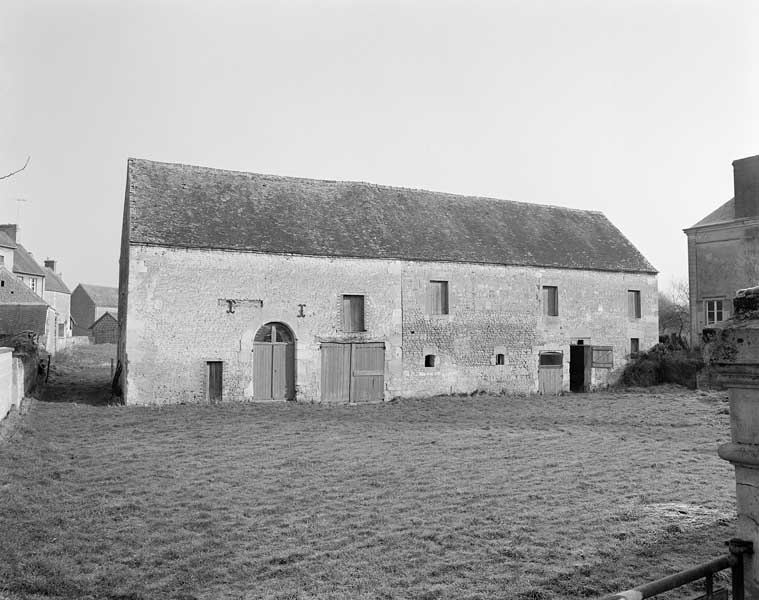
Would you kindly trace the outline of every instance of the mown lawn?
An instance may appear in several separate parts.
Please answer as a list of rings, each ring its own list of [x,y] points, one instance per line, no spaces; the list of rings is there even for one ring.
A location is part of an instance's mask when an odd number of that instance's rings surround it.
[[[21,598],[341,598],[510,598],[526,600],[594,597],[723,555],[735,521],[733,468],[716,456],[716,447],[730,436],[723,395],[664,388],[652,392],[541,397],[455,397],[365,406],[268,405],[179,406],[164,408],[131,408],[60,402],[36,402],[12,437],[0,444],[0,597]]]

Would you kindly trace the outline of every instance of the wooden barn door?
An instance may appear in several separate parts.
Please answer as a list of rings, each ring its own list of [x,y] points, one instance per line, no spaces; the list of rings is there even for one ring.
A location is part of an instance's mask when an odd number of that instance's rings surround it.
[[[292,399],[294,395],[294,344],[279,342],[253,342],[253,400],[279,400]]]
[[[335,403],[358,402],[376,402],[384,400],[384,343],[323,343],[321,347],[322,355],[322,401]]]
[[[562,392],[563,376],[563,356],[561,352],[541,352],[539,359],[538,377],[539,385],[539,393],[547,395],[557,395]]]

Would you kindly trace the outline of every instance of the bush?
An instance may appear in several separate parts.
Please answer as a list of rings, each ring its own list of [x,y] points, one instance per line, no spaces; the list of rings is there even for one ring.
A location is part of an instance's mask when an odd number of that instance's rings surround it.
[[[686,350],[679,346],[663,344],[657,344],[649,350],[632,355],[621,376],[620,383],[625,386],[636,386],[645,387],[665,383],[675,383],[695,390],[697,373],[704,365],[699,351]]]

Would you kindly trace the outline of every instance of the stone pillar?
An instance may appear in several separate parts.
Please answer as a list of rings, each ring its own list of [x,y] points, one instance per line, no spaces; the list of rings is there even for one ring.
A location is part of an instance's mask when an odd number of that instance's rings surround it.
[[[718,452],[720,457],[734,464],[736,480],[737,518],[736,537],[752,543],[755,548],[759,548],[759,311],[744,309],[745,298],[736,298],[734,318],[724,323],[722,327],[704,333],[711,338],[707,344],[706,351],[720,383],[728,389],[731,427],[731,442],[719,447]],[[759,553],[744,556],[746,598],[759,598]]]

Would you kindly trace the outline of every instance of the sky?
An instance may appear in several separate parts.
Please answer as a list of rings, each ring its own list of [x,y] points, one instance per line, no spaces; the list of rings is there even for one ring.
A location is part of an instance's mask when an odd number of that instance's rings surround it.
[[[31,157],[26,170],[0,181],[0,223],[20,223],[19,241],[40,261],[53,257],[71,290],[79,283],[116,286],[127,158],[133,157],[279,175],[359,181],[602,211],[660,272],[660,290],[687,279],[686,229],[733,196],[732,160],[759,154],[759,35],[759,3],[754,0],[460,0],[280,0],[276,1],[146,0],[4,0],[0,5],[0,175],[14,171]]]

